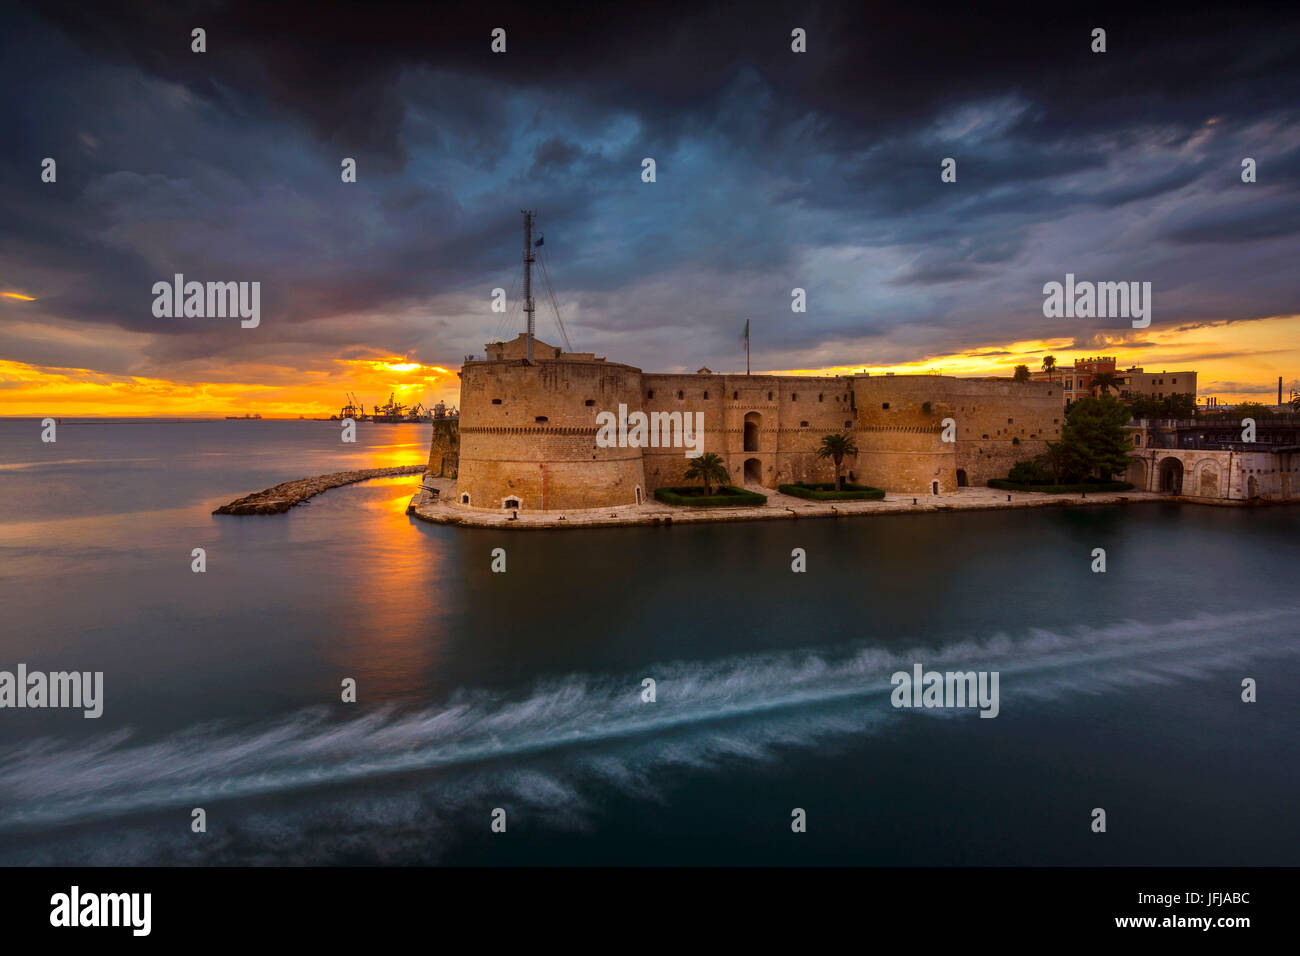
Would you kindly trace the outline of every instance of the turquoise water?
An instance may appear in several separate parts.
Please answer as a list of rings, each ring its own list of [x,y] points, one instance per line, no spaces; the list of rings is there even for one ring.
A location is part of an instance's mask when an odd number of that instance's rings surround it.
[[[34,421],[0,420],[0,669],[104,671],[104,717],[87,721],[76,711],[0,709],[0,863],[29,863],[1300,864],[1295,737],[1300,722],[1296,579],[1300,508],[1230,509],[1167,504],[514,534],[424,525],[403,514],[418,478],[384,479],[330,491],[284,516],[212,517],[218,503],[286,479],[351,468],[422,462],[429,426],[360,425],[358,445],[341,445],[336,423],[272,422],[62,424],[57,444],[42,444]],[[918,662],[935,670],[998,670],[1000,715],[891,707],[889,676]],[[1092,808],[1107,809],[1108,833],[1090,832]],[[1242,678],[1258,681],[1258,703],[1240,702]],[[190,832],[192,808],[207,810],[208,833]],[[357,681],[358,703],[339,701],[343,678]],[[808,573],[790,572],[793,548],[807,551]],[[1107,549],[1107,573],[1090,573],[1095,547]],[[807,833],[790,832],[792,809],[807,811]],[[207,550],[207,572],[191,572],[192,548]],[[507,833],[490,832],[493,809],[506,810]],[[507,550],[507,573],[489,570],[496,547]],[[641,700],[643,679],[655,679],[656,701]]]

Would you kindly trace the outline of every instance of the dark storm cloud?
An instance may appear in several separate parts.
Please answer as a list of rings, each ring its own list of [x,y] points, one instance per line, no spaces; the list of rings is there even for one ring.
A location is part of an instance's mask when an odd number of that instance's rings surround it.
[[[754,316],[769,366],[888,361],[1030,335],[1082,334],[1041,317],[1041,284],[1067,272],[1157,282],[1157,322],[1280,314],[1295,307],[1293,282],[1283,263],[1296,252],[1299,64],[1297,15],[1203,8],[971,9],[945,15],[912,7],[661,4],[585,9],[519,3],[332,8],[318,3],[116,5],[44,2],[15,17],[1,45],[0,81],[23,94],[5,107],[0,274],[14,284],[39,276],[45,313],[159,335],[142,355],[151,367],[245,353],[246,335],[151,317],[149,287],[177,270],[194,279],[260,279],[267,322],[257,340],[278,356],[326,357],[362,343],[446,364],[480,345],[502,317],[485,312],[490,289],[513,281],[521,206],[540,206],[556,282],[579,343],[651,368],[733,362],[737,328]],[[45,154],[61,157],[58,188],[38,183],[33,166]],[[792,317],[788,298],[793,285],[809,288],[810,313]],[[1261,183],[1246,187],[1238,178],[1243,155],[1259,159]],[[337,174],[342,156],[358,159],[359,183],[343,186]],[[1107,27],[1109,53],[1088,52],[1090,29]],[[958,158],[958,183],[939,183],[939,159]],[[808,29],[809,53],[790,53],[791,27]],[[508,30],[508,54],[489,52],[490,30]],[[640,183],[642,157],[657,159],[658,183]],[[192,27],[207,29],[208,53],[190,52]]]
[[[1278,197],[1274,195],[1260,195],[1251,200],[1214,202],[1209,208],[1183,211],[1166,222],[1165,238],[1173,242],[1186,244],[1252,242],[1259,239],[1291,235],[1300,232],[1300,196]]]

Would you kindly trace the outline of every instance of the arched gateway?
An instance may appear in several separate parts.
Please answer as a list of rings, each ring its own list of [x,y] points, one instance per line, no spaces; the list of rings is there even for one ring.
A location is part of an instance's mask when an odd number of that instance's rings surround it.
[[[1176,495],[1182,493],[1184,471],[1182,462],[1176,457],[1171,456],[1163,459],[1159,464],[1158,477],[1158,487],[1161,492]]]

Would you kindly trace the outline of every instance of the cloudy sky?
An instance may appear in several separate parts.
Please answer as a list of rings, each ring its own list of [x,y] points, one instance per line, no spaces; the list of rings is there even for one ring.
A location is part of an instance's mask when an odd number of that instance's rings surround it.
[[[754,370],[941,369],[951,374],[1010,374],[1013,365],[1113,353],[1123,365],[1199,370],[1202,396],[1265,398],[1300,375],[1300,15],[1179,4],[1168,13],[1042,4],[1027,13],[968,4],[965,13],[926,12],[920,5],[682,4],[418,4],[333,10],[324,3],[41,3],[2,10],[0,37],[0,414],[330,413],[351,389],[373,404],[395,389],[408,401],[455,400],[461,359],[518,330],[520,314],[491,312],[493,288],[518,289],[522,207],[537,209],[546,263],[573,346],[653,371],[744,369],[739,333],[751,321]],[[1152,282],[1153,323],[1043,317],[1043,283],[1077,278]],[[192,280],[261,282],[261,326],[248,330],[232,319],[154,317],[152,286],[178,273]],[[546,297],[539,296],[538,337],[560,341]],[[792,288],[806,289],[807,313],[790,311]],[[341,182],[342,158],[356,159],[358,182]],[[1093,27],[1106,28],[1106,53],[1091,53]],[[191,52],[192,28],[206,29],[207,52]],[[957,182],[940,181],[943,158],[957,160]],[[793,28],[807,31],[807,53],[791,52]],[[1243,158],[1256,160],[1258,182],[1242,183]],[[43,158],[57,160],[57,181],[41,182]],[[490,50],[495,27],[506,30],[506,53]],[[657,181],[642,182],[643,158],[655,159]]]

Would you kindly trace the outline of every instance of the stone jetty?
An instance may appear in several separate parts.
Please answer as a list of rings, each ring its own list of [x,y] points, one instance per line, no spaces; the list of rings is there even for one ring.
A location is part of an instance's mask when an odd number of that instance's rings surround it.
[[[340,472],[286,482],[267,489],[249,494],[228,503],[215,510],[212,514],[231,515],[277,514],[282,513],[316,495],[333,488],[369,479],[392,476],[421,474],[427,469],[425,464],[369,469]]]

